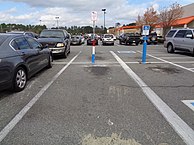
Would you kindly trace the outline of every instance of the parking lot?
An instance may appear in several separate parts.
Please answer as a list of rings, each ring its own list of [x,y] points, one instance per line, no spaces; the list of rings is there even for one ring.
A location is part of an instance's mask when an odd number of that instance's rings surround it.
[[[192,144],[194,137],[194,126],[193,122],[194,118],[194,101],[193,97],[194,91],[194,58],[189,53],[179,52],[172,54],[167,53],[166,49],[162,45],[148,45],[147,50],[147,60],[146,64],[141,64],[142,49],[142,45],[134,46],[119,45],[116,41],[114,46],[102,46],[101,42],[96,48],[96,56],[95,64],[91,63],[92,46],[82,45],[71,46],[71,52],[66,59],[58,57],[54,59],[52,68],[43,70],[29,80],[27,86],[22,92],[14,93],[7,91],[0,92],[0,145],[42,144],[75,145],[75,144],[94,145],[109,142],[120,144],[149,145],[179,145]]]

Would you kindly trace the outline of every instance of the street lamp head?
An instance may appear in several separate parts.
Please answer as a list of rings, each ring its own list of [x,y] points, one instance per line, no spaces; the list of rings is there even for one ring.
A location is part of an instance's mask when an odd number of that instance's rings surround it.
[[[105,12],[106,10],[107,9],[103,9],[101,10]]]

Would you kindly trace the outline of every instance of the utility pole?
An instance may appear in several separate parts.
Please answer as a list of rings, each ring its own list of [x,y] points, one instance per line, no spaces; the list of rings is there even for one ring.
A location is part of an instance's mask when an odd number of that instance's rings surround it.
[[[59,27],[58,23],[59,17],[58,16],[54,18],[57,20],[57,30]]]
[[[105,30],[105,19],[106,9],[102,9],[102,10],[104,13],[104,29],[103,27],[104,33],[106,33]]]

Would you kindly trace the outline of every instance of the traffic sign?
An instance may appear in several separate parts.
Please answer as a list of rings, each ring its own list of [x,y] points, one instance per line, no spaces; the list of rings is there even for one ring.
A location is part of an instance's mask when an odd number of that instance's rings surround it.
[[[143,29],[142,35],[149,35],[150,26],[149,25],[145,25],[144,24]]]
[[[91,14],[91,20],[93,21],[97,21],[97,12],[96,11],[92,11]]]

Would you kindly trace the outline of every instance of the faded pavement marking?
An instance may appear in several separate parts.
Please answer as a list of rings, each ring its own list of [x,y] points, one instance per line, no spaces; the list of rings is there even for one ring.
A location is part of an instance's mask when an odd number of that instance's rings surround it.
[[[110,136],[112,137],[96,137],[90,134],[84,137],[83,140],[82,145],[142,145],[140,144],[133,139],[121,139],[121,137],[115,133],[114,133]]]

